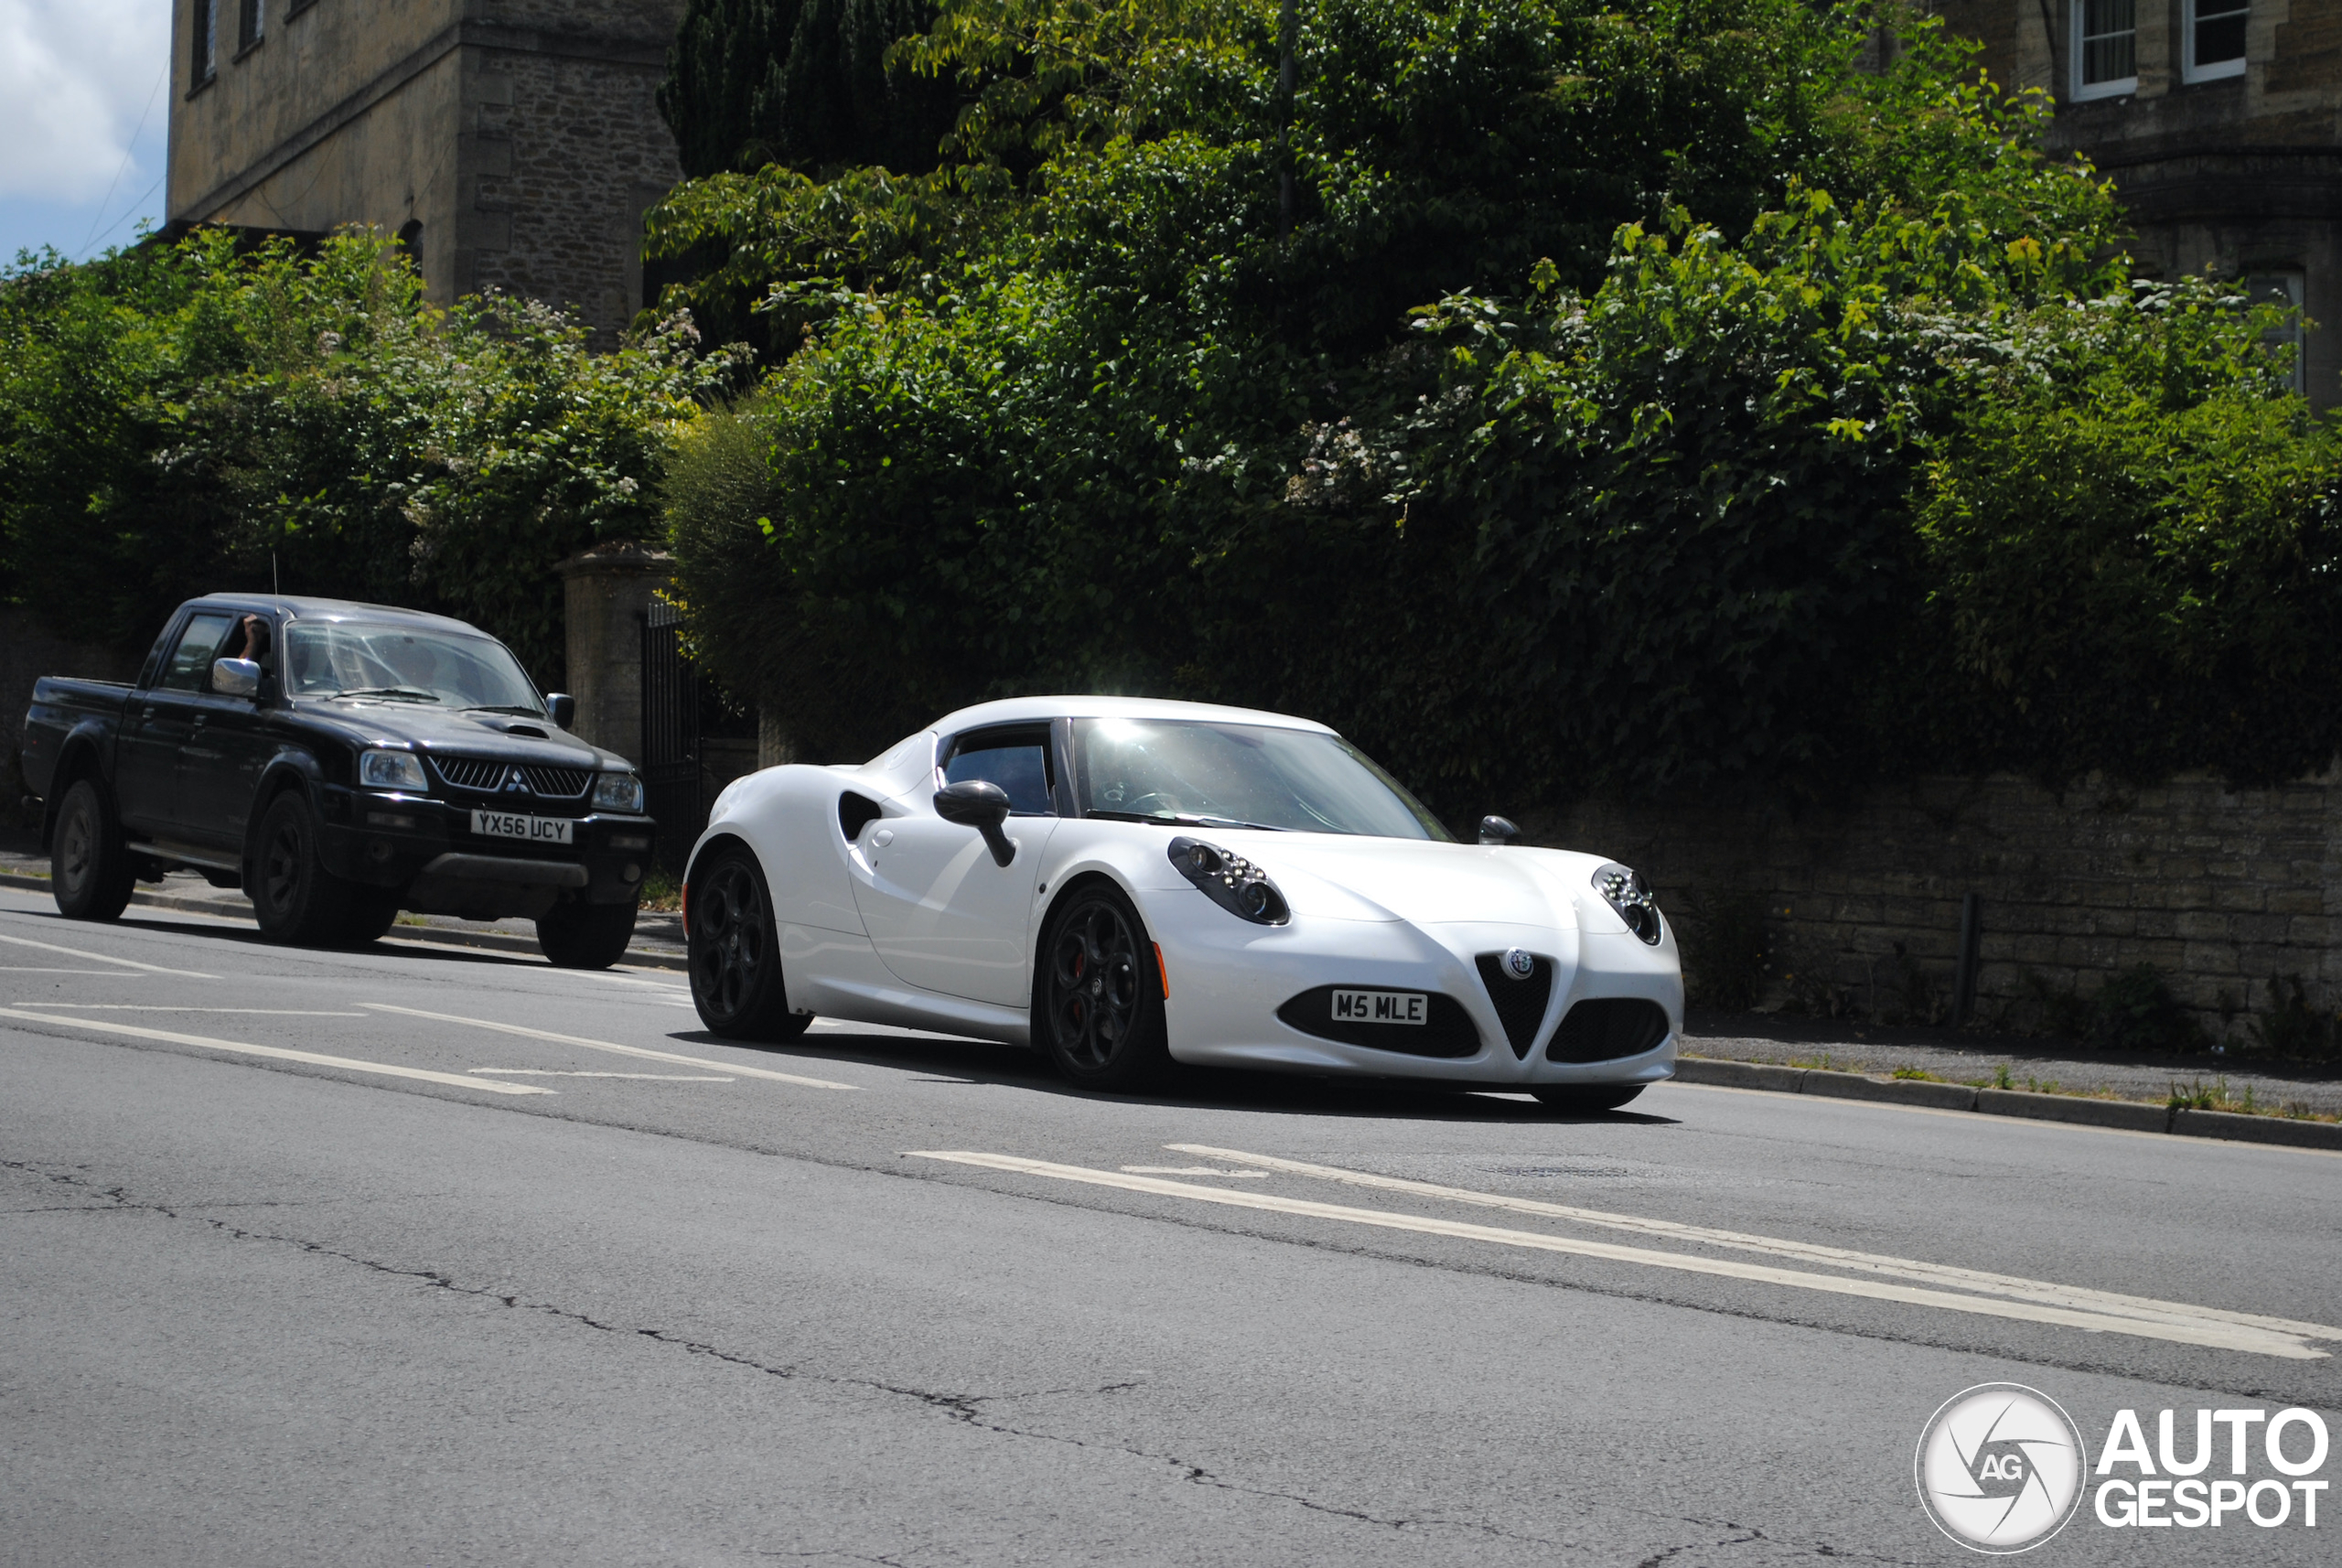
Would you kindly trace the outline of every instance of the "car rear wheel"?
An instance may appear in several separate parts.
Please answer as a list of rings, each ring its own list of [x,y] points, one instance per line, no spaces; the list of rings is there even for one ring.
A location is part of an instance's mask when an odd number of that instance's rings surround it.
[[[1081,1087],[1108,1090],[1135,1090],[1156,1080],[1169,1069],[1160,976],[1144,926],[1128,900],[1116,888],[1099,884],[1078,891],[1053,917],[1041,947],[1034,1034],[1067,1078]]]
[[[325,867],[318,854],[318,826],[305,794],[295,789],[279,795],[263,812],[252,854],[248,891],[262,934],[274,942],[314,947],[333,942],[346,932],[351,888]]]
[[[75,919],[111,920],[119,918],[129,902],[135,878],[122,832],[97,784],[84,779],[70,787],[61,803],[51,845],[52,894],[61,913]]]
[[[597,970],[609,968],[625,956],[636,924],[638,901],[631,899],[623,904],[603,905],[556,903],[535,921],[539,946],[550,962],[558,967]]]
[[[1535,1087],[1531,1091],[1541,1102],[1552,1109],[1571,1114],[1595,1114],[1617,1110],[1636,1099],[1643,1090],[1643,1085],[1574,1086],[1571,1084]]]
[[[779,950],[779,928],[766,883],[752,854],[739,847],[715,850],[692,875],[687,960],[693,1003],[704,1025],[716,1035],[745,1039],[782,1040],[801,1036],[812,1018],[789,1010]]]

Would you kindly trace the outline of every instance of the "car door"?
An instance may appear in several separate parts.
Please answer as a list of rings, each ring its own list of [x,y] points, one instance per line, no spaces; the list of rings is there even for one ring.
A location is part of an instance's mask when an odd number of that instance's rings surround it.
[[[212,659],[236,620],[230,613],[206,611],[190,616],[146,688],[133,693],[125,709],[117,753],[116,792],[125,825],[150,837],[184,835],[191,814],[179,787],[182,754],[194,739]]]
[[[180,754],[178,789],[186,807],[182,826],[194,843],[241,850],[261,771],[276,751],[267,709],[256,700],[213,692],[210,667],[207,664],[188,740]],[[275,640],[273,633],[266,639],[260,662],[272,673],[276,667],[272,650]],[[263,695],[274,686],[273,672]]]
[[[1008,792],[1013,811],[1004,828],[1017,852],[1008,866],[998,865],[979,832],[935,816],[926,784],[909,793],[908,811],[872,822],[857,837],[853,864],[856,902],[882,961],[897,977],[921,989],[1003,1005],[1024,1006],[1030,999],[1030,959],[1038,871],[1048,839],[1057,826],[1055,753],[1047,725],[980,732],[947,743],[941,772],[944,780],[987,779]]]

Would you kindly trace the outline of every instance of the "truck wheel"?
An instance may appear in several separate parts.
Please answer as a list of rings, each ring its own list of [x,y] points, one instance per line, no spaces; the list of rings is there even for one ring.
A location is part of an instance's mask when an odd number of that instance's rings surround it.
[[[366,947],[381,938],[394,924],[399,909],[397,890],[360,886],[349,889],[342,927],[337,945],[352,948]]]
[[[318,829],[315,814],[303,792],[294,789],[278,796],[263,815],[251,859],[252,871],[248,890],[261,931],[269,940],[288,945],[317,946],[333,941],[345,929],[350,888],[324,867],[318,854]]]
[[[52,894],[61,913],[75,919],[112,920],[120,917],[129,901],[136,877],[119,827],[96,783],[84,779],[71,786],[61,803],[51,845]]]
[[[636,921],[637,900],[609,906],[558,902],[535,921],[539,946],[550,962],[558,967],[580,969],[607,969],[623,958],[629,943]]]

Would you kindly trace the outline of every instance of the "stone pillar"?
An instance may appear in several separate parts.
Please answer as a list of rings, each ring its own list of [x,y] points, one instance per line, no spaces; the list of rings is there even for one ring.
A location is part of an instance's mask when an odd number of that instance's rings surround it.
[[[666,553],[628,542],[614,542],[593,548],[560,564],[565,587],[567,677],[577,708],[573,732],[590,742],[638,761],[641,740],[641,641],[643,618],[655,593],[671,580],[671,560]]]
[[[758,768],[785,765],[798,760],[794,747],[783,731],[775,715],[768,710],[759,709],[756,764]]]

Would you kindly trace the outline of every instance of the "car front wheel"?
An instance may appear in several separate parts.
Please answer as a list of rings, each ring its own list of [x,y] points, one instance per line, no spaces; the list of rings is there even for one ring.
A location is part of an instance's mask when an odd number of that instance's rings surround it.
[[[263,812],[250,859],[251,873],[247,889],[262,934],[274,942],[314,947],[332,943],[346,932],[351,888],[324,867],[318,851],[318,824],[306,796],[296,789],[279,795]]]
[[[779,950],[779,928],[767,885],[752,854],[741,847],[714,850],[692,875],[687,960],[693,1004],[706,1027],[721,1036],[781,1041],[800,1036],[811,1022],[811,1016],[790,1012]]]
[[[97,785],[87,779],[72,784],[60,804],[51,848],[51,891],[61,914],[75,919],[111,920],[119,918],[129,902],[135,878],[120,829]]]
[[[1053,917],[1040,950],[1041,973],[1037,991],[1034,1032],[1065,1077],[1081,1087],[1113,1091],[1139,1089],[1158,1079],[1169,1069],[1160,976],[1153,949],[1135,910],[1118,889],[1101,884],[1080,889]]]

